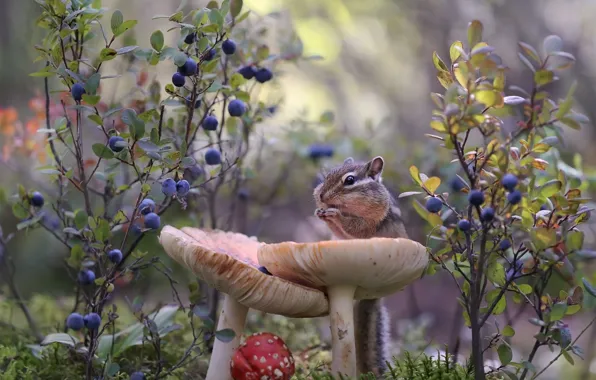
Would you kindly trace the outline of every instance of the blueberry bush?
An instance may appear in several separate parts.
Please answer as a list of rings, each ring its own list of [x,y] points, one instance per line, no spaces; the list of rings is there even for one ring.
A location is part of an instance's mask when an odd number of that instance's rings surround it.
[[[260,131],[276,113],[283,100],[261,96],[262,90],[273,87],[285,64],[320,58],[302,54],[302,44],[292,30],[275,35],[277,46],[272,45],[264,18],[245,9],[241,0],[210,1],[204,8],[190,9],[185,2],[172,14],[153,17],[169,26],[137,42],[135,30],[138,21],[118,10],[105,9],[100,0],[35,0],[41,11],[36,25],[45,31],[45,38],[35,45],[39,70],[31,74],[44,90],[28,103],[32,117],[23,122],[14,107],[0,108],[0,132],[3,136],[1,162],[19,175],[20,183],[0,192],[0,205],[18,220],[18,225],[0,229],[0,275],[8,290],[0,294],[0,371],[3,379],[175,379],[200,378],[206,374],[212,342],[232,339],[232,330],[215,331],[218,294],[193,277],[183,295],[169,262],[153,252],[161,226],[171,222],[246,232],[246,201],[265,206],[292,184],[286,170],[301,157],[299,185],[342,149],[342,154],[371,155],[371,148],[364,139],[353,139],[351,151],[333,144],[344,133],[335,128],[333,114],[325,112],[315,121],[299,117],[280,130],[290,149],[270,143]],[[437,176],[427,176],[414,165],[409,170],[417,188],[400,195],[417,197],[412,206],[430,228],[427,243],[434,259],[426,271],[430,276],[440,270],[451,275],[460,292],[459,305],[472,335],[472,352],[467,363],[455,363],[451,354],[442,356],[412,355],[407,351],[423,351],[426,342],[415,347],[406,341],[385,377],[393,379],[530,379],[546,371],[532,364],[544,348],[555,350],[571,364],[584,353],[576,343],[585,330],[572,332],[565,319],[579,312],[596,293],[585,273],[585,261],[596,257],[594,252],[584,249],[581,225],[590,218],[585,182],[561,158],[560,144],[566,128],[578,129],[589,120],[573,109],[574,83],[563,100],[554,101],[549,90],[575,61],[558,36],[547,36],[541,52],[521,41],[519,59],[527,66],[534,85],[527,89],[506,83],[506,67],[492,46],[482,41],[482,23],[474,21],[469,24],[467,44],[457,41],[450,46],[448,62],[435,53],[432,59],[445,92],[431,94],[437,109],[433,112],[429,137],[442,146],[454,169],[444,182]],[[59,244],[69,294],[55,298],[38,293],[25,301],[15,280],[18,269],[13,241],[36,231]],[[328,379],[329,350],[312,322],[258,314],[250,318],[246,332],[273,331],[284,337],[297,359],[297,379]],[[526,323],[536,329],[534,346],[527,357],[514,358],[511,342],[521,314],[529,310],[536,314]],[[155,302],[149,290],[136,285],[153,275],[168,285],[173,303]],[[249,192],[251,180],[271,170],[270,157],[274,157],[277,175],[261,195]],[[501,363],[488,369],[484,360],[493,350]],[[481,332],[494,318],[498,331],[486,338]],[[381,131],[367,124],[366,131],[372,136]],[[259,235],[259,223],[250,234]]]
[[[161,258],[140,249],[144,239],[155,241],[167,215],[191,214],[189,219],[212,228],[231,229],[239,203],[249,198],[246,183],[262,169],[260,153],[252,156],[255,141],[263,148],[267,143],[257,133],[262,123],[273,115],[280,102],[265,102],[258,96],[261,89],[274,84],[278,65],[313,57],[303,57],[301,43],[292,32],[277,36],[279,47],[265,44],[266,28],[239,0],[210,1],[205,8],[189,9],[184,1],[174,14],[153,18],[169,22],[168,31],[155,30],[147,41],[136,41],[134,30],[138,22],[119,10],[104,9],[100,0],[37,0],[41,13],[36,25],[46,31],[44,39],[35,45],[42,68],[30,75],[43,81],[43,93],[28,104],[36,116],[23,126],[14,108],[0,109],[0,125],[4,138],[2,161],[16,172],[27,173],[26,167],[36,167],[32,176],[22,175],[23,184],[13,187],[14,194],[2,193],[4,202],[20,222],[13,233],[0,234],[0,269],[8,284],[10,298],[25,318],[30,332],[20,337],[21,325],[10,326],[2,340],[15,343],[15,347],[0,345],[0,369],[10,378],[118,378],[145,379],[178,378],[184,373],[204,374],[206,368],[194,368],[197,359],[208,353],[214,339],[227,340],[233,338],[233,330],[214,331],[218,294],[194,280],[189,285],[189,303],[181,299],[171,270]],[[34,314],[13,280],[17,269],[10,243],[13,237],[41,228],[62,245],[65,255],[61,257],[72,285],[72,296],[66,300],[68,313]],[[119,303],[113,295],[147,271],[157,272],[170,284],[175,304],[155,305],[138,295]],[[157,66],[171,72],[166,81],[150,77]],[[218,198],[225,196],[230,209],[218,210]],[[122,90],[132,77],[132,89]]]
[[[564,51],[562,39],[553,34],[545,38],[540,52],[529,44],[519,41],[519,58],[533,79],[529,89],[505,82],[507,67],[494,48],[482,40],[483,24],[475,19],[468,25],[467,42],[454,41],[449,48],[449,60],[444,60],[435,52],[432,58],[439,82],[446,91],[430,95],[435,106],[430,124],[432,132],[427,135],[448,152],[449,159],[455,168],[443,187],[439,176],[427,176],[415,166],[410,166],[410,174],[419,189],[402,193],[400,198],[425,196],[426,201],[414,200],[413,206],[430,227],[427,244],[432,253],[433,263],[427,268],[430,275],[442,269],[451,275],[460,292],[459,302],[465,322],[472,332],[471,362],[476,380],[485,379],[487,375],[517,380],[534,379],[548,368],[537,368],[533,363],[541,349],[558,350],[558,354],[549,366],[562,356],[572,365],[576,357],[583,358],[583,350],[575,343],[585,331],[572,331],[565,320],[582,309],[585,297],[596,297],[596,290],[585,275],[585,261],[594,257],[594,252],[583,248],[584,232],[581,227],[590,217],[589,199],[584,196],[587,184],[559,157],[565,129],[578,129],[589,121],[587,117],[573,110],[575,83],[571,85],[564,99],[554,100],[551,95],[553,86],[575,62],[574,55]],[[535,315],[526,322],[536,329],[534,346],[528,356],[514,358],[510,340],[521,315],[528,310]],[[493,349],[501,364],[486,369],[484,358]],[[494,320],[497,328],[495,333],[487,337],[481,331]]]

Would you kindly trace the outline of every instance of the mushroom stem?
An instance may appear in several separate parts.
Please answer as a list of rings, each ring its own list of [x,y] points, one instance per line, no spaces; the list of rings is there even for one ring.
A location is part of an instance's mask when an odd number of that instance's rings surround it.
[[[335,376],[341,374],[352,378],[357,376],[354,322],[353,301],[356,288],[351,285],[340,285],[338,286],[330,286],[327,290],[330,306],[330,324],[332,339],[332,372]]]
[[[223,308],[220,314],[217,327],[217,331],[224,329],[232,329],[235,333],[235,337],[229,342],[223,342],[215,338],[213,350],[206,378],[206,380],[231,380],[230,361],[239,345],[241,336],[244,330],[246,318],[249,308],[243,305],[229,295],[225,295],[223,304]]]

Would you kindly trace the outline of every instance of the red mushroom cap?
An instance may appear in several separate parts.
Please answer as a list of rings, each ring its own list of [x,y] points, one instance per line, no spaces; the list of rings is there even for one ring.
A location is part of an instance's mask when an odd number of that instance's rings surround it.
[[[260,332],[249,336],[243,344],[237,349],[235,354],[230,363],[232,379],[237,380],[289,380],[295,372],[295,365],[293,357],[289,349],[281,338],[271,333],[264,333]]]

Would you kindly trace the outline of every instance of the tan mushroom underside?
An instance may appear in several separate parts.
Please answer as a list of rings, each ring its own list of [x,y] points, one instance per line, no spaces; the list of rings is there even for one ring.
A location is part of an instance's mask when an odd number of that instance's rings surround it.
[[[380,298],[400,290],[421,276],[428,262],[429,257],[425,247],[414,241],[402,238],[373,238],[369,239],[341,240],[312,243],[287,242],[276,244],[262,244],[258,249],[258,261],[273,274],[290,281],[323,290],[331,285],[356,285],[355,299],[371,299]]]
[[[258,270],[257,251],[262,244],[255,239],[242,234],[215,230],[207,231],[195,228],[185,227],[181,230],[166,225],[162,230],[159,239],[167,254],[190,269],[208,284],[235,299],[245,306],[270,313],[293,317],[316,317],[328,314],[329,307],[327,299],[321,291],[292,283],[281,278],[265,274]]]

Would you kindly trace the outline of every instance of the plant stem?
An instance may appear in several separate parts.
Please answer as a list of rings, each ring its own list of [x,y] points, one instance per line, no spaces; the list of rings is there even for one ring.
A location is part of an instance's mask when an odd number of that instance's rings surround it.
[[[4,273],[3,277],[6,278],[6,282],[11,292],[13,297],[26,318],[28,324],[36,339],[41,342],[44,337],[40,332],[38,327],[26,305],[23,299],[15,282],[14,277],[14,273],[10,270],[8,261],[7,257],[9,257],[6,251],[6,246],[4,241],[0,240],[0,250],[4,250],[4,260],[0,255],[0,267]]]

